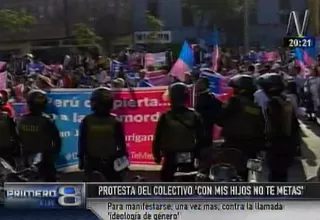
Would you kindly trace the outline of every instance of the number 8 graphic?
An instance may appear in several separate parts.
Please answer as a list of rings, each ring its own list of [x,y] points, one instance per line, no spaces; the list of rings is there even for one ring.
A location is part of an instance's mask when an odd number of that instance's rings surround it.
[[[79,206],[82,204],[81,193],[77,187],[73,187],[68,186],[64,187],[60,187],[59,189],[59,193],[60,197],[58,199],[58,204],[64,206],[70,206],[68,207],[75,206]],[[67,193],[64,191],[72,188],[75,191],[72,193]],[[72,202],[68,201],[65,200],[72,199]]]

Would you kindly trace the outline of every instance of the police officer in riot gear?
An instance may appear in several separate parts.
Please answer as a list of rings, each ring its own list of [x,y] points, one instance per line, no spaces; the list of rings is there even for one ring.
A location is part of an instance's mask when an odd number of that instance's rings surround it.
[[[123,126],[121,122],[112,114],[110,112],[113,108],[113,101],[114,101],[112,92],[110,88],[100,87],[93,91],[90,99],[92,114],[86,116],[81,123],[79,129],[78,158],[79,156],[79,169],[85,170],[86,178],[90,181],[92,181],[92,175],[94,172],[98,172],[104,176],[108,181],[115,182],[122,181],[121,172],[116,172],[114,165],[115,160],[122,157],[127,156],[127,151]]]
[[[269,182],[287,182],[288,170],[293,161],[297,147],[300,143],[300,132],[299,123],[296,116],[294,108],[292,104],[283,93],[285,86],[283,79],[280,75],[273,73],[269,73],[260,77],[259,79],[261,87],[269,99],[267,106],[264,112],[266,123],[267,151],[267,158],[269,169]]]
[[[223,107],[217,124],[222,128],[222,132],[225,140],[224,147],[238,149],[245,155],[247,159],[252,158],[256,158],[257,154],[264,146],[264,120],[262,110],[254,102],[254,97],[253,95],[256,89],[253,77],[248,75],[236,75],[230,79],[229,84],[234,90],[233,95]],[[244,163],[242,167],[237,167],[239,174],[242,178],[247,179],[247,170]]]
[[[0,131],[1,135],[0,140],[0,156],[13,166],[15,166],[15,162],[14,158],[15,156],[19,156],[20,152],[20,149],[18,139],[19,141],[18,136],[16,130],[16,125],[12,117],[10,117],[8,113],[5,111],[1,110],[3,106],[4,106],[6,101],[2,94],[0,94]]]
[[[204,122],[205,132],[206,145],[211,146],[213,142],[213,129],[222,107],[222,103],[209,91],[209,84],[210,84],[207,78],[199,78],[195,85],[196,87],[197,95],[196,100],[195,109],[201,116]]]
[[[45,181],[50,182],[56,181],[56,175],[55,160],[56,156],[60,153],[62,143],[60,138],[59,131],[55,123],[50,116],[44,113],[48,103],[48,98],[46,92],[39,90],[33,90],[28,93],[27,98],[27,104],[29,109],[29,113],[21,117],[18,123],[17,129],[21,141],[22,151],[26,166],[31,166],[30,162],[39,154],[42,156],[39,171],[40,175],[44,178]]]
[[[169,89],[169,95],[171,106],[170,110],[161,115],[156,127],[155,135],[153,143],[153,155],[156,163],[160,164],[163,158],[163,163],[161,173],[160,175],[161,181],[168,182],[174,181],[174,174],[177,170],[180,158],[184,154],[189,160],[190,164],[194,164],[195,160],[199,158],[200,151],[204,146],[205,141],[204,136],[204,127],[203,122],[199,114],[192,109],[187,108],[185,104],[188,98],[188,89],[186,85],[182,83],[173,83]]]

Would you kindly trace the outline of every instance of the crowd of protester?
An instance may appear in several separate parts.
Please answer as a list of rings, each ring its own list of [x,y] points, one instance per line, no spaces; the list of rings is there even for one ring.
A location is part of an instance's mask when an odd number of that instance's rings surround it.
[[[170,50],[165,51],[165,62],[158,66],[146,65],[146,61],[143,53],[134,51],[133,49],[128,48],[118,54],[114,54],[108,57],[84,55],[80,56],[66,55],[61,63],[53,62],[49,64],[45,64],[41,62],[41,57],[35,57],[31,54],[27,54],[20,60],[18,66],[14,59],[7,62],[2,66],[2,72],[5,70],[7,74],[6,89],[0,92],[10,101],[15,102],[23,102],[26,95],[31,89],[72,88],[95,88],[100,86],[104,86],[116,88],[140,87],[145,82],[147,82],[146,73],[152,71],[157,71],[161,70],[163,74],[168,74],[175,61]],[[200,77],[201,72],[205,71],[222,76],[230,77],[236,74],[248,74],[257,77],[265,73],[274,72],[283,75],[285,79],[291,79],[295,82],[287,88],[288,96],[292,99],[296,108],[304,104],[310,120],[315,120],[320,104],[320,69],[317,65],[304,69],[295,64],[293,57],[290,61],[290,54],[278,50],[275,56],[271,59],[267,60],[259,59],[258,55],[260,51],[252,51],[248,54],[243,54],[241,49],[226,49],[220,48],[220,54],[218,62],[218,68],[215,72],[205,67],[211,67],[211,60],[210,53],[204,53],[198,45],[197,45],[193,47],[194,55],[194,69],[185,73],[184,82],[188,84],[192,84]],[[263,103],[264,97],[257,91],[256,96],[257,102]],[[170,77],[170,83],[180,81],[174,77]],[[135,62],[129,62],[130,57],[135,57]],[[299,109],[297,114],[302,114]],[[132,79],[132,73],[136,73]],[[284,58],[284,55],[289,58]]]

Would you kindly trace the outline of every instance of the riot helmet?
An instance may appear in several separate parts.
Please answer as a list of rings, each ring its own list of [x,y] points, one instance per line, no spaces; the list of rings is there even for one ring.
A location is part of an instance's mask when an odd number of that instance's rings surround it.
[[[45,91],[41,90],[33,90],[29,92],[27,96],[27,104],[31,112],[41,112],[45,111],[46,108],[48,103],[48,99],[47,94]]]
[[[229,87],[231,87],[234,89],[234,93],[237,95],[253,95],[254,91],[255,93],[256,88],[253,77],[249,75],[239,74],[230,79],[229,82]]]
[[[184,106],[187,100],[188,96],[188,88],[186,84],[180,82],[172,84],[169,88],[169,94],[170,102],[172,107],[180,107]]]
[[[92,92],[90,99],[91,110],[94,112],[104,113],[108,113],[113,107],[113,103],[114,99],[113,96],[112,91],[110,88],[106,87],[99,87]]]
[[[282,76],[276,73],[268,73],[259,77],[258,81],[261,88],[266,94],[268,96],[279,96],[284,91],[285,87],[284,81]]]

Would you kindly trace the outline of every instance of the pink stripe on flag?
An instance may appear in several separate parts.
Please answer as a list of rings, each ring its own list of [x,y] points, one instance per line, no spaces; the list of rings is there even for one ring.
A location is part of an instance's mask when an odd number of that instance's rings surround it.
[[[304,62],[308,65],[313,65],[315,62],[315,60],[311,57],[308,55],[307,51],[303,51],[303,56]]]
[[[15,97],[15,98],[17,102],[23,102],[24,100],[23,93],[24,89],[24,85],[22,84],[20,84],[14,87]]]
[[[178,59],[175,63],[170,72],[172,76],[176,77],[177,78],[181,81],[184,81],[184,76],[185,72],[187,72],[191,70],[186,63],[185,63],[180,59]]]
[[[159,76],[148,78],[149,83],[155,86],[165,86],[170,84],[171,79],[169,75],[162,75],[160,76]]]
[[[304,63],[304,62],[300,60],[296,60],[296,65],[301,68],[301,70],[300,74],[302,77],[306,77],[307,68]]]
[[[1,72],[0,75],[0,90],[2,90],[6,89],[7,85],[7,72]]]
[[[6,64],[6,62],[0,61],[0,69],[3,69]]]
[[[154,77],[161,76],[167,73],[165,70],[157,70],[155,71],[147,71],[145,77],[146,75],[146,78]]]

